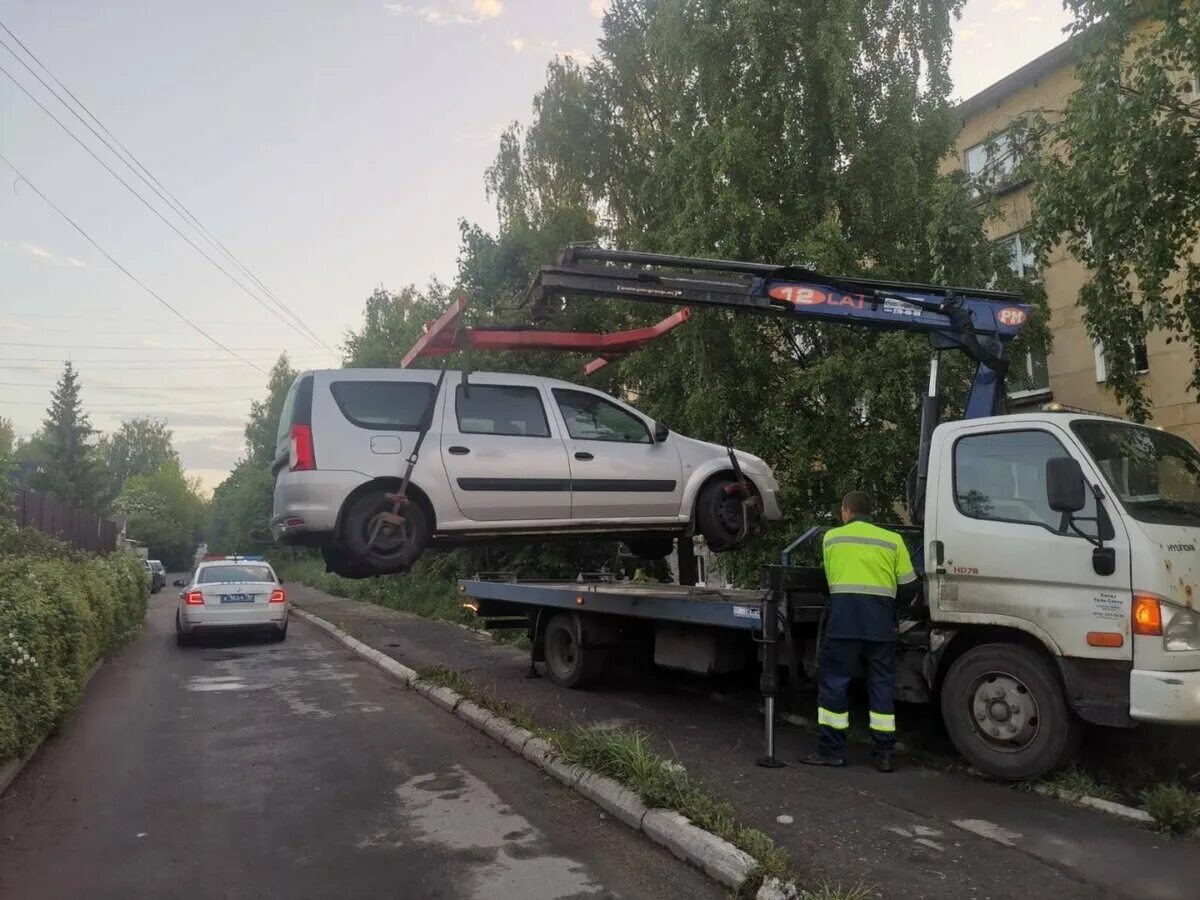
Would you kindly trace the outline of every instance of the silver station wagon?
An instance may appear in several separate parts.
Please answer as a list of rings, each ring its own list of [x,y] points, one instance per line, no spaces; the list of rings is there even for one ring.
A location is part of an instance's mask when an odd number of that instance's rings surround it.
[[[652,559],[669,555],[676,537],[701,532],[713,551],[736,550],[758,529],[781,516],[777,482],[770,468],[758,457],[734,450],[741,482],[727,448],[678,435],[619,400],[592,389],[549,378],[497,373],[447,371],[439,392],[438,371],[405,369],[346,369],[303,372],[292,385],[282,412],[273,471],[275,478],[272,533],[280,543],[320,547],[330,570],[354,578],[405,571],[426,547],[488,542],[512,536],[570,536],[623,540],[634,555]],[[394,498],[427,414],[429,426],[398,518]]]

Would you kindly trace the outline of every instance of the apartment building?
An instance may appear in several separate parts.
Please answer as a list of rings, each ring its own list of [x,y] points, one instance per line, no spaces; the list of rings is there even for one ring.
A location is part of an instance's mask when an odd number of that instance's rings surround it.
[[[1180,434],[1200,447],[1200,406],[1187,390],[1192,373],[1192,355],[1186,346],[1178,342],[1166,344],[1166,335],[1151,333],[1145,341],[1114,349],[1096,346],[1087,334],[1076,298],[1087,274],[1083,266],[1062,248],[1055,248],[1038,273],[1027,243],[1027,228],[1033,212],[1029,183],[1014,177],[1014,161],[1000,137],[1013,118],[1035,108],[1059,109],[1076,86],[1072,47],[1066,41],[958,105],[962,126],[953,157],[946,160],[944,170],[961,169],[992,184],[1000,211],[988,224],[989,236],[1007,246],[1014,270],[1021,275],[1035,274],[1042,279],[1048,298],[1053,345],[1050,354],[1035,353],[1014,361],[1009,393],[1014,409],[1052,401],[1118,415],[1123,411],[1106,386],[1107,361],[1113,352],[1132,353],[1152,406],[1152,424]]]

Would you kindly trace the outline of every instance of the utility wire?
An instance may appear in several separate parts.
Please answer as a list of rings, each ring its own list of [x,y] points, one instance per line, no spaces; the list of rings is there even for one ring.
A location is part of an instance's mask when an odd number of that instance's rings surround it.
[[[334,352],[317,338],[308,334],[298,326],[269,305],[212,257],[165,216],[107,163],[85,142],[69,129],[64,122],[60,119],[4,67],[0,65],[0,72],[4,75],[62,129],[68,135],[148,209],[211,264],[258,304],[280,321],[287,325],[307,340],[312,341]]]
[[[203,386],[183,385],[150,387],[142,385],[120,385],[81,383],[80,389],[98,391],[145,391],[156,392],[195,391],[211,392],[218,390],[260,390],[264,385]],[[0,386],[32,387],[41,388],[53,388],[57,386],[57,382],[12,382],[0,381]]]
[[[169,401],[147,405],[143,404],[108,403],[94,404],[90,403],[86,404],[86,409],[142,409],[153,410],[158,409],[165,405],[169,405]],[[242,402],[252,403],[257,402],[252,398],[227,398],[223,399],[197,400],[184,401],[187,405],[204,404],[228,404]],[[9,406],[39,406],[44,408],[47,404],[43,401],[14,401],[0,399],[0,405]]]
[[[131,280],[188,325],[192,329],[242,363],[265,375],[269,374],[257,365],[226,346],[190,320],[160,295],[141,281],[111,255],[80,226],[52,201],[9,160],[1,153],[0,159],[36,194],[99,252]]]
[[[125,158],[68,104],[5,43],[5,48],[24,65],[27,70],[90,130],[148,186],[182,218],[191,223],[210,243],[216,247],[282,309],[286,311],[313,339],[324,346],[323,342],[302,319],[281,300],[243,263],[192,214],[190,210],[155,177],[145,166],[61,80],[4,23],[0,21],[0,27],[71,99],[124,153]]]
[[[0,341],[0,346],[29,347],[68,350],[114,350],[129,351],[214,352],[209,348],[177,348],[166,346],[157,347],[142,345],[72,345],[40,343],[16,341]],[[278,352],[287,353],[287,351],[280,351],[275,347],[240,347],[235,349],[242,352]],[[319,351],[308,351],[304,353],[292,354],[288,352],[287,356],[326,356]]]

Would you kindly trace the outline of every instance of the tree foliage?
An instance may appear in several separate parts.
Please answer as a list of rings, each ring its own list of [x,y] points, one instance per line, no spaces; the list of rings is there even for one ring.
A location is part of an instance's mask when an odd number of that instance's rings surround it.
[[[160,559],[168,569],[188,568],[204,521],[206,509],[197,482],[186,477],[176,456],[172,455],[154,473],[134,475],[126,480],[113,505],[114,511],[126,517],[127,537],[146,544],[151,558]]]
[[[1078,55],[1076,73],[1080,84],[1061,110],[1042,110],[1018,123],[1013,134],[1025,151],[1037,212],[1036,233],[1041,253],[1061,244],[1089,270],[1078,298],[1090,336],[1108,348],[1121,348],[1155,328],[1165,331],[1169,341],[1185,341],[1193,351],[1192,390],[1200,390],[1200,296],[1200,259],[1195,252],[1200,234],[1200,69],[1200,5],[1171,0],[1131,3],[1121,0],[1065,0],[1075,17],[1071,29]],[[1144,421],[1151,409],[1131,353],[1111,352],[1107,360],[1107,382],[1133,418]]]
[[[83,409],[78,375],[71,363],[67,361],[54,391],[42,427],[22,449],[22,454],[32,467],[31,484],[36,489],[51,492],[73,507],[93,511],[99,508],[101,497],[101,474],[95,459],[92,438],[96,433]]]
[[[178,455],[172,444],[173,434],[164,421],[148,417],[139,417],[123,421],[115,432],[100,437],[96,449],[96,455],[102,470],[105,485],[102,497],[102,505],[107,506],[115,499],[128,479],[137,475],[151,475],[171,460],[178,462]]]
[[[298,374],[291,366],[286,353],[280,355],[269,374],[267,400],[253,402],[248,422],[245,429],[246,454],[249,460],[258,464],[269,466],[275,455],[277,433],[281,412],[289,389]]]

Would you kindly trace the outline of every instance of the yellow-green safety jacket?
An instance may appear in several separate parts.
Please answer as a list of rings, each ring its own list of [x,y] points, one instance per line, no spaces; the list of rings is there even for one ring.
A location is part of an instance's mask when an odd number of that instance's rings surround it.
[[[906,546],[902,537],[863,518],[855,518],[846,524],[828,531],[823,540],[823,560],[830,593],[829,614],[826,625],[826,636],[832,638],[886,641],[895,640],[895,602],[898,586],[913,583],[917,578]]]

